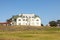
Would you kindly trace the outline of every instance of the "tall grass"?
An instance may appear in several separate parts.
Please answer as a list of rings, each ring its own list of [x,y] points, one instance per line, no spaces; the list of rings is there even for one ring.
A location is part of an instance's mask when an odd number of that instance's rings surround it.
[[[40,27],[28,26],[0,26],[0,40],[60,40],[60,28],[55,27],[51,28],[53,27]]]

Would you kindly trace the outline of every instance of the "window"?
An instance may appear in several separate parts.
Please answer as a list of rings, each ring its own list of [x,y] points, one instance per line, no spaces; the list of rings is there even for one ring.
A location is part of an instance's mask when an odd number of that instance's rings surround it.
[[[25,18],[25,16],[22,17]]]
[[[28,18],[27,15],[26,18]]]
[[[25,19],[22,20],[25,21]]]
[[[13,20],[16,22],[16,19]]]
[[[31,18],[30,15],[29,18]]]
[[[21,19],[18,20],[21,21]]]
[[[39,21],[39,19],[35,20],[38,21]]]
[[[35,16],[31,17],[34,18],[34,17]]]
[[[28,19],[25,20],[28,21]]]

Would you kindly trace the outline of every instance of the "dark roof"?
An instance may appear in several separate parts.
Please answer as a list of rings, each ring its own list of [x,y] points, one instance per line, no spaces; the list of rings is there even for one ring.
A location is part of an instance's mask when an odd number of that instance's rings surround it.
[[[11,17],[15,19],[17,19],[15,18],[22,17],[22,14],[21,16],[17,15],[16,15]]]
[[[35,18],[40,16],[35,15]]]
[[[14,19],[15,19],[19,17],[20,17],[24,16],[22,14],[19,16],[20,15],[15,15],[11,17]],[[38,17],[40,16],[35,15],[34,18]]]

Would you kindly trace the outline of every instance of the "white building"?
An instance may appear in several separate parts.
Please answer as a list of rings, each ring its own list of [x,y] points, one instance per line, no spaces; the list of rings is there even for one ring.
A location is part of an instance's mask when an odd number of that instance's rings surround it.
[[[41,26],[41,21],[40,17],[34,14],[18,14],[20,15],[13,16],[12,19],[11,25],[24,25],[37,26]]]

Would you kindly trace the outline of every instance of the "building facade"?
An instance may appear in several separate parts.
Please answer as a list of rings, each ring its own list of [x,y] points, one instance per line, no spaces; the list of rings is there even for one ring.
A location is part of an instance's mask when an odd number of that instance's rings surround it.
[[[34,14],[18,14],[20,15],[16,15],[11,18],[12,20],[11,25],[24,25],[37,26],[41,26],[41,21],[40,17]]]

